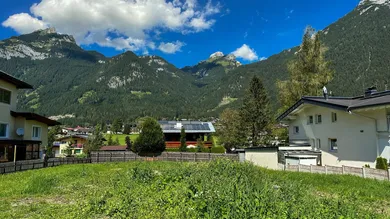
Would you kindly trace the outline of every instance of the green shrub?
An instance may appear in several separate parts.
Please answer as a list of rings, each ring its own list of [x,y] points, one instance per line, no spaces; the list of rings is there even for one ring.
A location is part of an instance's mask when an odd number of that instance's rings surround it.
[[[159,153],[165,150],[165,144],[164,135],[161,128],[159,124],[155,119],[149,117],[144,120],[144,121],[142,125],[141,132],[139,136],[135,141],[134,143],[134,147],[137,153]]]
[[[388,169],[388,165],[387,160],[386,158],[378,157],[376,160],[376,169],[381,169],[386,170]]]

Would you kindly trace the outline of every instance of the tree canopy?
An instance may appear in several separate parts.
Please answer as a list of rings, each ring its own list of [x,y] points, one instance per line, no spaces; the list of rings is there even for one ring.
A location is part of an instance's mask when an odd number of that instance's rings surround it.
[[[137,153],[156,153],[163,152],[165,149],[165,144],[164,135],[162,130],[158,122],[154,119],[150,117],[146,118],[145,118],[142,124],[141,131],[139,136],[135,141],[134,146]]]

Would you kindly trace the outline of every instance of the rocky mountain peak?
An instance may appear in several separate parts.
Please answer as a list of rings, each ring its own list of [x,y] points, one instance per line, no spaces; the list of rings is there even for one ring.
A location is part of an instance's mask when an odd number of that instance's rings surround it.
[[[211,54],[209,58],[223,57],[224,56],[223,52],[217,51],[219,52],[216,52],[212,54]]]
[[[390,7],[390,0],[361,0],[359,4],[359,6],[369,4],[384,5],[389,5]]]

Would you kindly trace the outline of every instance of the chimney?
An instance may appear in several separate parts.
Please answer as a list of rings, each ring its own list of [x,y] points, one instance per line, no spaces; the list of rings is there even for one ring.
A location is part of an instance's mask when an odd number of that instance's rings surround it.
[[[369,88],[365,91],[364,97],[369,97],[376,93],[377,93],[377,88],[374,86]]]

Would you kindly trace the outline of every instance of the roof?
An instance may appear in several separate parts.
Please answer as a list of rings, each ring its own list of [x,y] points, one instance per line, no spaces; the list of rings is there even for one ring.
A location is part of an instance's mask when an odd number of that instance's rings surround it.
[[[127,146],[104,146],[99,149],[102,151],[125,151],[127,150]]]
[[[369,96],[345,97],[330,97],[326,100],[324,97],[312,96],[304,96],[292,106],[280,115],[277,119],[279,121],[283,120],[284,118],[304,104],[310,104],[330,108],[336,109],[344,111],[350,111],[363,108],[374,107],[384,105],[390,105],[390,91],[380,92],[374,93]]]
[[[25,120],[33,120],[38,121],[42,123],[46,124],[49,126],[61,125],[59,124],[62,124],[58,122],[37,114],[28,112],[19,112],[11,111],[11,115],[14,117],[23,117],[27,119]]]
[[[181,133],[181,129],[182,125],[185,129],[185,133],[214,133],[215,129],[211,122],[191,121],[159,121],[159,123],[163,131],[163,133]]]
[[[0,139],[0,144],[8,144],[15,145],[32,144],[39,144],[43,143],[41,141],[31,140],[23,140],[7,139]]]
[[[69,136],[65,136],[57,139],[57,141],[60,140],[71,138],[78,138],[87,139],[92,135],[67,135]],[[107,141],[103,136],[102,141]]]
[[[57,140],[61,140],[71,138],[77,138],[88,139],[89,136],[87,135],[67,135],[69,136],[65,136],[57,139]]]
[[[32,85],[29,84],[14,77],[0,70],[0,79],[12,84],[13,84],[19,89],[33,89]]]

